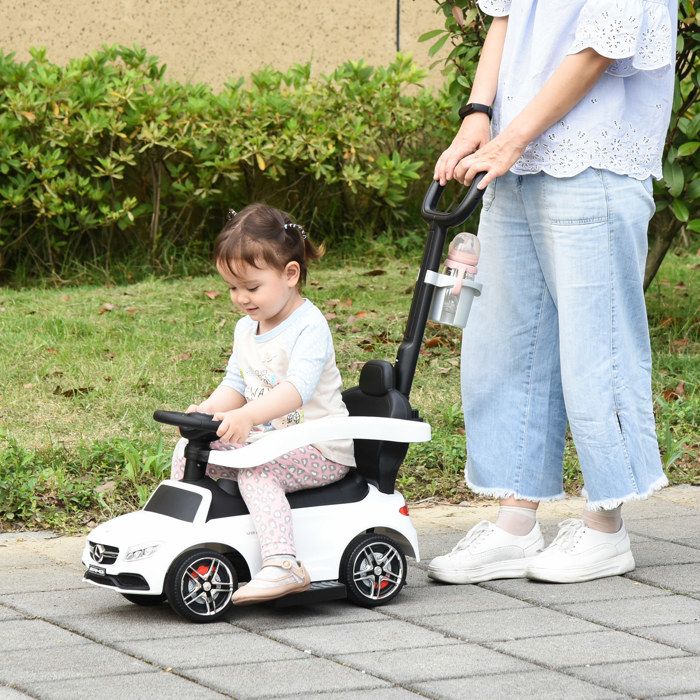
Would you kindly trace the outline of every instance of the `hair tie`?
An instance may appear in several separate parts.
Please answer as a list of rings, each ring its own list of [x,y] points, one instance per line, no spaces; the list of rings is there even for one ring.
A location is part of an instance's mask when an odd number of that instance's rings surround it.
[[[237,214],[237,212],[233,209],[231,208],[227,210],[226,219],[228,221],[232,221]]]
[[[303,240],[307,240],[307,235],[305,231],[301,225],[294,223],[285,223],[284,226],[285,231],[294,230],[298,232]]]

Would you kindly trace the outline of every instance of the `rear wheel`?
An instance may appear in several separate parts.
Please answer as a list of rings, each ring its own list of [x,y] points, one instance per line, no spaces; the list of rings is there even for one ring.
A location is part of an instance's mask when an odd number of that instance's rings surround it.
[[[340,579],[346,586],[348,598],[351,602],[364,607],[374,607],[388,603],[399,593],[405,582],[407,570],[406,559],[398,544],[389,537],[373,534],[363,534],[353,539],[345,550],[340,567]]]
[[[157,595],[139,594],[132,594],[122,593],[122,596],[127,600],[137,605],[144,606],[155,606],[162,605],[166,598],[165,592]]]
[[[227,556],[210,549],[198,549],[186,553],[177,558],[171,566],[166,577],[165,591],[169,604],[180,615],[194,622],[210,622],[220,619],[231,605],[231,598],[238,585],[238,580],[235,567]]]

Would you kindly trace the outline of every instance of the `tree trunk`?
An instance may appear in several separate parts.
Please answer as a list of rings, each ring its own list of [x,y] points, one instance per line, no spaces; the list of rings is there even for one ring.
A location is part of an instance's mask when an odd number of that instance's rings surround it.
[[[676,219],[670,211],[667,209],[658,213],[652,218],[649,228],[649,249],[645,267],[644,286],[645,292],[650,285],[671,245],[683,226],[682,222]]]

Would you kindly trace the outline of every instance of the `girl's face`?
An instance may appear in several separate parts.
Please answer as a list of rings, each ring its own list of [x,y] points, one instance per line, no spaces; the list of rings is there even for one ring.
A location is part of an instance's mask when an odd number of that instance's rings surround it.
[[[300,270],[297,262],[289,262],[283,271],[270,267],[257,268],[242,262],[230,266],[235,270],[235,274],[217,263],[217,270],[229,286],[232,303],[253,319],[259,323],[259,332],[266,332],[285,320],[299,304],[301,296],[297,288]]]

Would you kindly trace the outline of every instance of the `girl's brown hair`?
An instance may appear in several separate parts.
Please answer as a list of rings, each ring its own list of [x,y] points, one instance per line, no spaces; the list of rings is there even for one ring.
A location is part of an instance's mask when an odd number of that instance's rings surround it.
[[[219,266],[235,275],[237,263],[242,262],[259,269],[262,264],[283,271],[289,262],[296,261],[300,268],[300,287],[306,282],[308,262],[319,259],[324,253],[323,246],[316,247],[309,239],[303,228],[293,222],[287,213],[273,207],[260,203],[254,203],[237,212],[229,210],[226,223],[216,239],[214,249],[214,260]]]

